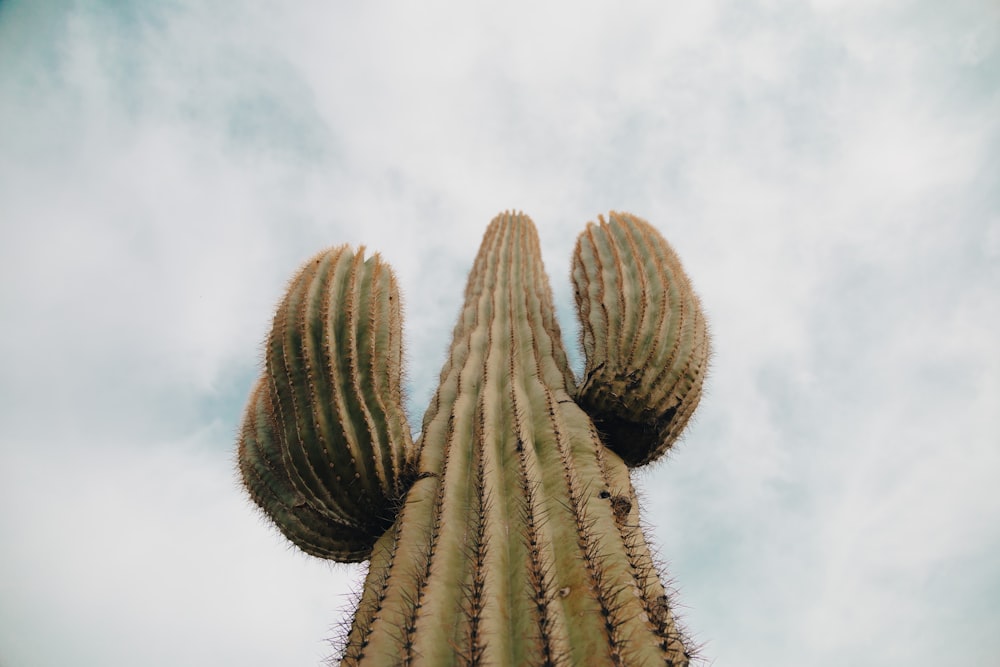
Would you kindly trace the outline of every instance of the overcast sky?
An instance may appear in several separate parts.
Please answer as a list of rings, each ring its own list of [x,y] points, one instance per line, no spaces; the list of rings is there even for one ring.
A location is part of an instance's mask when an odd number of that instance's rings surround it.
[[[379,251],[395,267],[404,294],[410,421],[417,426],[445,356],[465,280],[486,224],[505,208],[523,210],[536,221],[567,341],[580,370],[568,272],[574,238],[587,222],[612,209],[633,212],[654,224],[675,247],[704,303],[714,336],[714,363],[701,408],[669,460],[637,474],[651,536],[677,586],[686,624],[717,667],[953,665],[992,667],[1000,663],[1000,89],[1000,6],[993,0],[596,2],[301,2],[0,0],[0,459],[0,667],[315,666],[326,656],[364,570],[320,561],[296,552],[256,514],[235,480],[234,437],[276,301],[298,265],[323,247],[347,242]]]

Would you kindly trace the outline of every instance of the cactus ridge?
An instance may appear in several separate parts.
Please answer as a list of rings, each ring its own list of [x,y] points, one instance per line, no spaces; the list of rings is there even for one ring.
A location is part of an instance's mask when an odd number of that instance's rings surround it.
[[[534,225],[526,215],[508,212],[491,221],[466,284],[465,298],[438,387],[423,418],[420,440],[412,444],[400,404],[401,348],[399,299],[388,267],[342,246],[310,260],[291,284],[269,337],[266,372],[251,393],[239,446],[240,465],[249,493],[286,535],[307,552],[340,560],[370,559],[369,570],[341,656],[342,665],[688,665],[689,652],[643,532],[629,467],[662,454],[664,437],[676,436],[696,403],[708,345],[699,308],[676,258],[652,227],[632,216],[613,214],[610,223],[591,224],[578,240],[573,269],[588,374],[579,389],[569,368]],[[637,447],[619,440],[629,427],[655,434]]]

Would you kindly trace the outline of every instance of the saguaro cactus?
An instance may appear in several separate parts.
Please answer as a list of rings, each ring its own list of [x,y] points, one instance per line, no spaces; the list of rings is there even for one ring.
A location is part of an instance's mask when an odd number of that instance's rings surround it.
[[[391,272],[379,259],[341,247],[320,254],[303,266],[278,310],[267,345],[266,369],[250,395],[239,445],[239,465],[249,494],[290,540],[309,553],[342,561],[371,560],[342,658],[343,665],[688,665],[690,655],[639,523],[639,508],[628,470],[661,456],[678,436],[698,402],[710,346],[700,306],[672,250],[652,226],[631,215],[612,213],[609,221],[589,224],[577,241],[572,270],[587,366],[579,388],[567,362],[533,223],[523,214],[505,213],[491,222],[470,275],[449,355],[416,444],[412,443],[400,401],[400,303]]]

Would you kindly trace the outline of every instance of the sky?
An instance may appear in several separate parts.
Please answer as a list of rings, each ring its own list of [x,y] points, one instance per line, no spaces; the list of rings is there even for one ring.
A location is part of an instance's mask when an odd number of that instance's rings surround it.
[[[330,2],[63,0],[0,0],[0,347],[6,354],[0,374],[0,667],[313,666],[334,652],[329,641],[348,617],[364,568],[320,561],[298,552],[261,518],[240,488],[234,465],[235,434],[275,306],[296,267],[324,247],[345,243],[376,250],[394,267],[404,296],[409,423],[417,427],[445,356],[465,280],[487,223],[502,210],[522,210],[535,220],[574,368],[582,369],[568,270],[574,238],[596,216],[621,209],[651,221],[676,249],[703,303],[713,333],[714,359],[702,402],[683,439],[666,460],[635,473],[649,534],[674,584],[684,620],[707,663],[720,667],[953,665],[994,667],[1000,660],[1000,278],[1000,6],[991,0],[705,0],[698,2]]]

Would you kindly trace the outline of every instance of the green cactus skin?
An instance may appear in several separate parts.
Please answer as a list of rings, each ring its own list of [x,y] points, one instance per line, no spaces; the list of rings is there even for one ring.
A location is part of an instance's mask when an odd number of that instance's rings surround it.
[[[707,325],[697,298],[676,254],[652,226],[635,216],[611,212],[611,224],[600,218],[600,225],[590,224],[577,240],[572,272],[582,327],[581,336],[587,362],[584,381],[576,398],[597,424],[608,445],[631,466],[644,464],[662,455],[678,437],[698,404],[710,354]]]
[[[678,264],[663,268],[665,242],[646,224],[626,215],[582,234],[574,265],[588,374],[580,399],[564,352],[534,225],[524,214],[505,213],[491,222],[468,280],[464,304],[438,388],[425,415],[414,474],[407,474],[412,448],[397,428],[376,429],[346,397],[352,390],[368,397],[361,378],[343,380],[356,361],[333,363],[333,352],[352,354],[340,341],[361,326],[359,318],[340,320],[333,312],[340,301],[326,297],[310,309],[303,295],[341,293],[336,271],[303,268],[275,318],[264,378],[251,395],[240,445],[240,465],[251,496],[294,542],[309,552],[341,560],[370,559],[369,569],[342,655],[342,665],[689,665],[690,648],[678,628],[639,522],[639,508],[626,462],[615,451],[629,451],[631,461],[649,461],[665,448],[658,439],[647,453],[608,439],[622,436],[622,429],[602,434],[580,404],[603,408],[601,382],[633,371],[629,364],[675,361],[694,356],[662,352],[686,336],[667,329],[677,325],[673,295],[698,308]],[[655,419],[668,394],[685,406],[698,402],[682,393],[699,391],[702,383],[667,381],[690,371],[660,368],[653,379],[639,385],[653,417],[638,408],[641,420]],[[399,511],[369,551],[372,536],[387,520],[365,521],[365,509],[397,507]],[[320,422],[334,432],[391,433],[396,438],[326,439]],[[610,249],[617,253],[614,282],[587,257],[604,257]],[[373,377],[381,358],[395,362],[396,353],[375,346],[367,349]],[[314,390],[320,368],[326,368],[342,392]],[[633,336],[615,354],[602,335]],[[629,299],[661,296],[659,305],[632,307]],[[622,334],[608,324],[616,303],[621,311]],[[403,425],[397,402],[385,424]],[[302,340],[324,340],[331,338],[311,354]],[[398,399],[398,387],[389,380],[378,386]],[[355,419],[355,426],[332,426],[337,419]],[[398,341],[398,330],[389,326],[385,339]],[[691,360],[703,377],[705,361]],[[329,473],[319,464],[339,460]],[[609,238],[633,240],[613,247]],[[637,240],[654,244],[651,254]],[[383,375],[398,382],[398,370]]]

